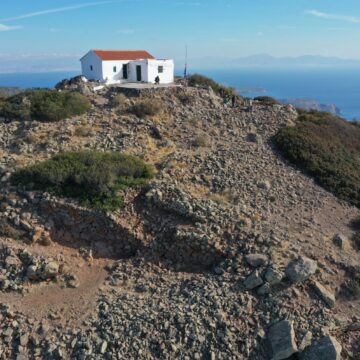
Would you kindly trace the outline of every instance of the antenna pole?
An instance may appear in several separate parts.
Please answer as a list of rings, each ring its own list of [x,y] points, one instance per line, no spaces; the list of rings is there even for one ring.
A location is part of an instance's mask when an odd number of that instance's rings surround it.
[[[187,65],[188,57],[188,49],[186,44],[185,53],[185,61],[184,76],[185,80],[187,77],[187,67],[188,63]]]

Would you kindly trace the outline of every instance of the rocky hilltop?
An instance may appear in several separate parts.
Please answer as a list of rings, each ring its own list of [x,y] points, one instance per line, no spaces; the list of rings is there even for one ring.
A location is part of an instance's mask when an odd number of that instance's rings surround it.
[[[320,103],[320,101],[313,99],[293,98],[295,99],[281,99],[280,102],[284,104],[290,104],[298,108],[306,110],[312,110],[323,111],[328,112],[335,115],[339,115],[341,114],[341,110],[334,104],[324,104]]]
[[[359,271],[360,254],[350,241],[353,231],[349,225],[360,212],[321,188],[284,160],[273,146],[272,137],[280,128],[293,125],[298,115],[291,105],[269,105],[239,100],[236,107],[232,107],[210,89],[187,87],[174,87],[144,90],[109,87],[94,92],[91,84],[79,80],[59,85],[60,90],[70,89],[86,94],[92,105],[86,114],[55,122],[23,121],[0,121],[1,176],[0,253],[0,359],[287,359],[359,359],[360,303],[348,294],[347,285],[351,275]],[[123,191],[124,203],[117,211],[106,213],[82,206],[77,201],[12,185],[10,178],[15,169],[47,159],[60,152],[84,150],[121,151],[136,155],[156,167],[156,177],[145,186],[134,187]],[[142,99],[162,105],[158,114],[139,117],[125,110]]]

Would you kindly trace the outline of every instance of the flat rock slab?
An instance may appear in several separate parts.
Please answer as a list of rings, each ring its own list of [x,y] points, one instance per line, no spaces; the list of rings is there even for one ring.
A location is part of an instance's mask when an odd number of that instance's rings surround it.
[[[302,282],[306,280],[317,271],[317,265],[316,261],[315,261],[303,256],[301,256],[289,263],[289,264],[285,271],[286,275],[293,283],[297,283]]]
[[[327,305],[331,308],[335,306],[336,300],[334,294],[332,293],[322,285],[318,282],[314,281],[313,286],[316,292],[319,296],[325,303]]]
[[[284,320],[274,325],[270,328],[268,337],[272,347],[273,355],[272,360],[279,360],[286,359],[298,351],[295,340],[295,334],[292,321]]]
[[[248,254],[250,255],[246,255],[245,259],[249,265],[255,268],[265,265],[268,261],[268,257],[266,255],[262,254]]]
[[[300,360],[341,360],[341,355],[342,347],[334,337],[330,336],[325,336],[306,349],[300,356]]]

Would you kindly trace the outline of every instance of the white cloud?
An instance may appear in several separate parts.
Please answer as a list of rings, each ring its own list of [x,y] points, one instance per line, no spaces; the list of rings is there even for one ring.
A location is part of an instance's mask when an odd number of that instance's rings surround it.
[[[135,32],[135,30],[133,29],[121,29],[116,31],[118,32],[116,33],[127,35],[136,33]]]
[[[125,1],[123,0],[109,0],[105,1],[89,2],[87,3],[79,4],[66,7],[56,8],[35,12],[24,14],[0,20],[3,21],[10,21],[23,19],[28,18],[45,15],[53,13],[57,13],[61,12],[70,11],[83,8],[90,7],[107,4],[121,2]]]
[[[19,29],[23,28],[20,26],[10,26],[2,24],[0,24],[0,32],[9,31]]]
[[[344,15],[327,13],[316,10],[310,10],[306,11],[307,14],[320,18],[331,20],[336,20],[348,22],[353,23],[360,23],[360,18],[358,17]]]

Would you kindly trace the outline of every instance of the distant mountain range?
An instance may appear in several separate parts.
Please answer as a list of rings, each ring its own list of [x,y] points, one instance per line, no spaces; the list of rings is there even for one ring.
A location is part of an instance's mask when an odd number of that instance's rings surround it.
[[[257,54],[249,56],[236,58],[217,57],[213,56],[190,59],[189,63],[193,67],[234,67],[280,67],[278,66],[287,67],[320,67],[343,66],[356,66],[360,67],[360,60],[354,59],[344,59],[336,57],[330,57],[311,55],[307,55],[295,57],[276,57],[266,54]]]

